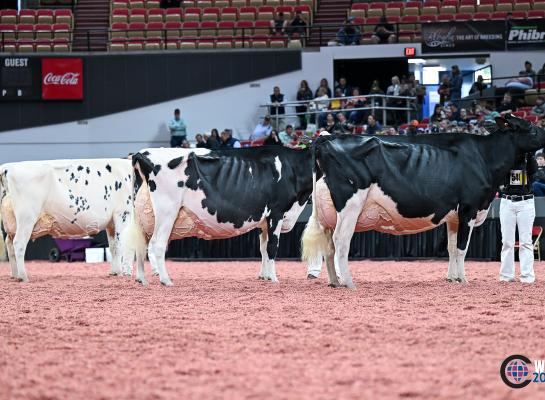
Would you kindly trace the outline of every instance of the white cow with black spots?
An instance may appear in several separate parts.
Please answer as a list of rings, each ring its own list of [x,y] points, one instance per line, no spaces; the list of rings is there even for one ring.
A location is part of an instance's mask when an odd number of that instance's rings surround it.
[[[24,261],[25,251],[29,240],[50,234],[53,238],[78,238],[99,233],[106,229],[112,257],[112,262],[110,274],[115,275],[130,271],[133,257],[129,253],[125,257],[120,242],[120,234],[132,219],[133,205],[132,194],[133,189],[131,161],[122,159],[84,159],[74,160],[27,161],[3,164],[0,168],[1,201],[0,210],[3,226],[6,233],[6,242],[12,277],[24,282],[28,281]]]

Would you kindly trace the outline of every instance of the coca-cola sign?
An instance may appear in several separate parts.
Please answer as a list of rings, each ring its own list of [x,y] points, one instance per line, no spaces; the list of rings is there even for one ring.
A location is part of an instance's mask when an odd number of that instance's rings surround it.
[[[42,61],[42,99],[47,100],[83,100],[83,62],[81,58],[44,58]]]

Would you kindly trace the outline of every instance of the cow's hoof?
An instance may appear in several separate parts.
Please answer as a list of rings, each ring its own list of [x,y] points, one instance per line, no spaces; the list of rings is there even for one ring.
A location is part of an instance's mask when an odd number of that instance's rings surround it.
[[[448,278],[447,276],[446,281],[447,282],[451,282],[449,283],[455,282],[456,279],[454,278]]]
[[[356,288],[355,284],[351,283],[349,284],[343,284],[342,287],[352,290],[356,290]]]
[[[258,280],[263,280],[266,279],[262,276],[258,276]]]
[[[110,276],[117,276],[120,275],[116,272],[111,271],[107,274]]]
[[[318,277],[311,274],[308,274],[307,277],[307,279],[317,279]]]
[[[466,277],[461,277],[463,278],[456,278],[456,282],[460,283],[467,284],[468,282]]]
[[[338,283],[330,283],[329,282],[328,287],[335,288],[341,287],[340,286],[340,284]]]
[[[139,283],[144,286],[147,286],[148,284],[147,280],[141,279],[135,279],[136,282]]]
[[[168,281],[161,281],[161,284],[164,286],[173,286],[173,282],[170,280],[166,280]]]
[[[159,276],[159,273],[156,271],[151,273],[153,274],[151,275],[155,276]]]
[[[19,277],[18,276],[17,281],[23,283],[28,283],[29,279],[28,281],[28,278],[24,277]]]

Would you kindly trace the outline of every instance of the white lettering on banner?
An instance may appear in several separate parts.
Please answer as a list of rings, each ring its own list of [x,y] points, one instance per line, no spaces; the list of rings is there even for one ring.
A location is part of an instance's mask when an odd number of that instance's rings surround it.
[[[27,67],[28,65],[28,58],[6,58],[4,62],[5,67]]]
[[[43,81],[44,85],[65,85],[74,86],[78,84],[79,77],[80,73],[74,73],[68,72],[63,75],[55,75],[50,72],[44,77]]]
[[[534,372],[538,374],[545,372],[545,360],[534,360]]]

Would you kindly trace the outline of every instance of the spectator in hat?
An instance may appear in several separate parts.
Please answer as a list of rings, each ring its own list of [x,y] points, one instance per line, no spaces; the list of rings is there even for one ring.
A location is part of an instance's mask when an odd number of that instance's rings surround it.
[[[270,133],[272,129],[269,116],[265,116],[262,123],[258,123],[250,137],[250,140],[255,141],[261,141],[265,140]]]
[[[351,17],[346,20],[345,24],[341,27],[337,33],[337,39],[339,44],[344,45],[359,45],[361,38],[361,32],[359,27],[354,24],[354,18]]]
[[[221,134],[220,148],[241,148],[241,144],[240,144],[239,140],[232,137],[232,131],[229,129],[225,129]]]
[[[537,163],[537,169],[532,178],[533,183],[532,184],[533,192],[536,197],[545,197],[545,155],[541,152],[536,154],[535,158]]]
[[[185,123],[183,119],[181,118],[181,114],[180,109],[174,109],[174,118],[169,122],[168,126],[170,131],[171,137],[170,141],[171,147],[181,147],[182,143],[186,138],[187,134],[186,132],[187,128]]]

